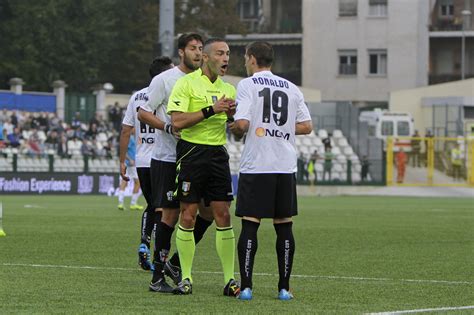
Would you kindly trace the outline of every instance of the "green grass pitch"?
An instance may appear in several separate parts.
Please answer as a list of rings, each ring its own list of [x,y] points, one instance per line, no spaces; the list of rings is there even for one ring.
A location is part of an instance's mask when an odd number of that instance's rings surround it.
[[[474,203],[472,199],[448,198],[352,197],[300,197],[299,202],[299,216],[295,217],[294,230],[296,242],[296,251],[291,285],[295,300],[284,302],[276,299],[278,275],[275,248],[275,234],[271,221],[264,221],[259,230],[259,247],[256,259],[254,282],[254,300],[245,302],[222,296],[223,278],[219,261],[215,250],[214,224],[197,248],[193,270],[194,285],[192,296],[175,296],[147,292],[151,274],[138,269],[137,254],[141,211],[118,211],[116,198],[101,196],[0,196],[4,211],[3,226],[7,236],[0,238],[0,313],[181,313],[281,313],[358,314],[374,312],[474,305]],[[232,217],[237,239],[240,231],[240,220]],[[454,313],[468,313],[474,310],[462,310]],[[236,258],[236,276],[238,280],[238,263]]]

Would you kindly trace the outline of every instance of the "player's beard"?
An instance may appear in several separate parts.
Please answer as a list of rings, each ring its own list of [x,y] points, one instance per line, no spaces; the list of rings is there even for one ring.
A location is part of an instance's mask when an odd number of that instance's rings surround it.
[[[200,67],[202,63],[202,58],[201,60],[198,64],[191,58],[185,54],[183,62],[186,67],[194,71],[195,70],[196,70]]]

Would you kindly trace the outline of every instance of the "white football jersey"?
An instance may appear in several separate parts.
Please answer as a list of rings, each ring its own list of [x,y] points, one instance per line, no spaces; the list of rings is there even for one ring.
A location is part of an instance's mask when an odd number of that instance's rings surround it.
[[[269,71],[260,71],[250,77],[240,81],[237,88],[235,120],[245,119],[249,121],[249,129],[246,136],[246,140],[240,163],[240,173],[294,173],[297,169],[297,154],[295,144],[295,124],[301,122],[312,120],[304,100],[303,95],[297,86],[285,79],[275,75]]]
[[[178,79],[186,74],[176,67],[161,73],[153,78],[148,88],[148,93],[149,97],[147,102],[140,107],[147,112],[155,112],[155,115],[162,121],[168,124],[171,124],[171,118],[167,113],[167,103],[173,87]],[[173,136],[161,130],[157,130],[157,140],[153,150],[152,158],[159,161],[172,162],[176,162],[176,149],[177,139]]]
[[[136,153],[136,167],[150,167],[151,157],[153,145],[156,141],[156,129],[149,126],[139,121],[137,115],[138,109],[148,100],[147,91],[147,87],[134,93],[130,99],[124,116],[122,124],[135,127]]]

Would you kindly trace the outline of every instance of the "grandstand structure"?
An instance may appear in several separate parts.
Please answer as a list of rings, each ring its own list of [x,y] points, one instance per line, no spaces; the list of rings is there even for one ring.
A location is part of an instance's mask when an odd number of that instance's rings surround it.
[[[334,156],[332,162],[331,177],[334,182],[343,182],[352,183],[361,181],[361,162],[358,155],[356,154],[341,130],[334,130],[330,135],[326,129],[320,129],[315,132],[314,131],[307,135],[296,137],[296,148],[299,156],[304,158],[307,163],[313,158],[315,161],[313,174],[309,174],[309,178],[311,182],[320,182],[323,178],[323,169],[324,159],[323,154],[325,150],[323,139],[330,139],[331,150]],[[241,153],[244,145],[243,141],[236,141],[231,138],[227,145],[227,149],[230,157],[230,163],[231,173],[238,174]]]

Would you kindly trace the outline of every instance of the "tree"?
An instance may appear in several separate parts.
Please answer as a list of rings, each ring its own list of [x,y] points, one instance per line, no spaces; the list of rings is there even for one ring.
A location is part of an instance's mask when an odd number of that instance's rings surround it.
[[[245,25],[239,18],[237,14],[237,0],[175,0],[176,19],[175,20],[177,33],[182,33],[192,31],[196,31],[208,37],[223,37],[227,34],[245,34],[247,30]]]

